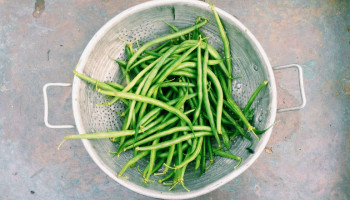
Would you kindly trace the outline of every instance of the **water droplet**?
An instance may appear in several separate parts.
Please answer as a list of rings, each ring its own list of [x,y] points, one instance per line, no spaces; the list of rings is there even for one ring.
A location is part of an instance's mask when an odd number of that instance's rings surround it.
[[[253,69],[256,71],[258,71],[258,66],[254,64],[251,65],[253,65]]]
[[[237,88],[235,89],[240,89],[242,85],[241,83],[237,83],[235,87]]]

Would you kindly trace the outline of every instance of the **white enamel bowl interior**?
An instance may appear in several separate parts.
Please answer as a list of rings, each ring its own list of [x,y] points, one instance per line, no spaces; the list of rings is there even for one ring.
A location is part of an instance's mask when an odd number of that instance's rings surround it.
[[[135,44],[137,40],[142,43],[170,33],[169,27],[159,20],[163,19],[173,24],[181,29],[193,25],[198,16],[209,18],[210,22],[201,29],[209,39],[209,43],[213,45],[223,56],[223,47],[216,24],[208,4],[200,1],[175,1],[153,1],[138,5],[125,11],[112,19],[99,30],[89,43],[82,55],[76,70],[101,81],[119,81],[122,76],[119,66],[109,58],[125,59],[124,47],[125,43],[117,38],[122,38]],[[117,157],[112,158],[111,154],[106,152],[116,150],[116,146],[107,139],[99,140],[83,140],[84,145],[93,159],[105,173],[122,185],[134,191],[148,196],[171,199],[178,198],[189,198],[205,194],[230,181],[244,171],[253,163],[263,150],[271,134],[271,129],[264,134],[259,142],[255,140],[253,148],[256,152],[250,155],[245,148],[249,145],[248,141],[239,139],[233,143],[231,149],[232,153],[241,156],[243,160],[242,164],[237,169],[233,168],[236,162],[225,158],[215,157],[215,164],[199,178],[193,176],[193,165],[188,166],[185,177],[185,184],[192,191],[186,192],[180,185],[169,193],[169,187],[156,183],[151,183],[147,186],[142,183],[142,178],[136,167],[127,170],[124,175],[129,177],[128,180],[116,178],[116,173],[120,171],[125,163],[132,157],[132,152],[126,152]],[[260,129],[266,128],[275,120],[276,110],[276,91],[274,78],[270,64],[264,51],[253,35],[235,18],[221,10],[217,9],[227,33],[230,43],[233,60],[233,76],[243,76],[233,81],[232,98],[242,107],[259,84],[266,79],[270,83],[260,94],[253,105],[255,111],[254,126]],[[110,107],[95,105],[104,102],[104,96],[99,94],[94,90],[94,86],[74,77],[73,90],[73,109],[77,128],[80,134],[110,130],[119,130],[122,126],[123,119],[118,116],[117,112],[122,112],[126,106],[119,102]],[[147,164],[147,160],[142,160],[137,163],[142,170]],[[158,177],[150,177],[155,180]]]

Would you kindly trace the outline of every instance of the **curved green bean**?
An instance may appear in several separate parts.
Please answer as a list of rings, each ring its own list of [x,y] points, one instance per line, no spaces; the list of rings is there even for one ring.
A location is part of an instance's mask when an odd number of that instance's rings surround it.
[[[204,21],[198,24],[191,27],[189,27],[180,31],[164,36],[157,38],[145,44],[134,53],[134,54],[129,60],[126,68],[129,69],[129,68],[143,51],[154,45],[171,39],[176,38],[182,35],[184,35],[191,32],[197,28],[201,27],[207,23],[208,23],[208,20],[206,18]]]
[[[164,109],[175,114],[176,115],[181,119],[185,121],[192,130],[192,125],[191,121],[184,113],[177,109],[163,102],[156,99],[140,95],[132,94],[134,93],[118,92],[113,92],[102,90],[99,87],[98,92],[110,96],[115,96],[119,98],[129,99],[130,100],[134,100],[138,101],[155,105]]]
[[[155,149],[160,149],[168,147],[174,144],[179,144],[177,143],[183,142],[189,139],[197,137],[206,136],[211,136],[213,135],[212,132],[204,132],[198,131],[200,132],[195,132],[192,134],[190,134],[182,136],[179,137],[174,140],[172,140],[160,143],[156,145],[148,146],[136,147],[135,149],[138,151],[145,151]]]

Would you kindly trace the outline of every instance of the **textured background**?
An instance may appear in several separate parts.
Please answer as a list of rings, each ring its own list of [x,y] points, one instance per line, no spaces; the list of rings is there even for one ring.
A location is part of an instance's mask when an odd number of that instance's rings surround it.
[[[303,66],[308,103],[304,110],[278,114],[276,119],[281,121],[274,129],[266,151],[259,158],[254,165],[243,174],[231,182],[199,199],[350,199],[350,1],[342,0],[281,0],[255,1],[251,0],[213,1],[216,5],[235,16],[254,34],[261,43],[273,66],[294,63],[298,63]],[[43,103],[42,86],[48,82],[71,82],[73,77],[72,71],[86,45],[97,30],[110,19],[124,10],[143,1],[101,0],[52,0],[12,1],[0,0],[0,199],[144,199],[146,198],[121,186],[105,175],[92,161],[79,140],[66,142],[60,152],[55,149],[65,134],[76,133],[76,130],[55,130],[46,128],[43,122]],[[71,109],[71,93],[70,88],[49,89],[50,115],[49,120],[55,124],[70,124],[74,121]],[[292,70],[275,72],[278,88],[278,107],[294,105],[301,101],[296,88],[296,73]]]

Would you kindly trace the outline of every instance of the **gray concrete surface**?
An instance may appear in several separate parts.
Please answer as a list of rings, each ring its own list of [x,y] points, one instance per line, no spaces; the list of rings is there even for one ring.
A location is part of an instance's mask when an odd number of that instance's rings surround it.
[[[240,176],[222,187],[197,199],[350,199],[350,27],[350,1],[342,0],[279,0],[257,1],[249,0],[213,1],[216,5],[235,16],[248,27],[261,43],[274,66],[292,63],[298,63],[302,65],[305,75],[305,82],[308,104],[304,110],[278,114],[276,119],[281,121],[274,129],[268,145],[270,149],[263,153],[252,167]],[[80,141],[69,141],[61,151],[56,150],[57,145],[64,136],[77,130],[55,130],[46,128],[43,121],[43,103],[42,86],[48,82],[72,82],[72,71],[86,45],[97,30],[110,19],[122,11],[144,1],[80,0],[54,0],[10,1],[0,0],[0,199],[149,199],[126,189],[105,175],[90,158]],[[71,88],[61,89],[50,89],[50,122],[70,124],[74,122],[71,109]],[[294,71],[277,72],[279,107],[296,104],[300,101],[292,83],[296,76]]]

